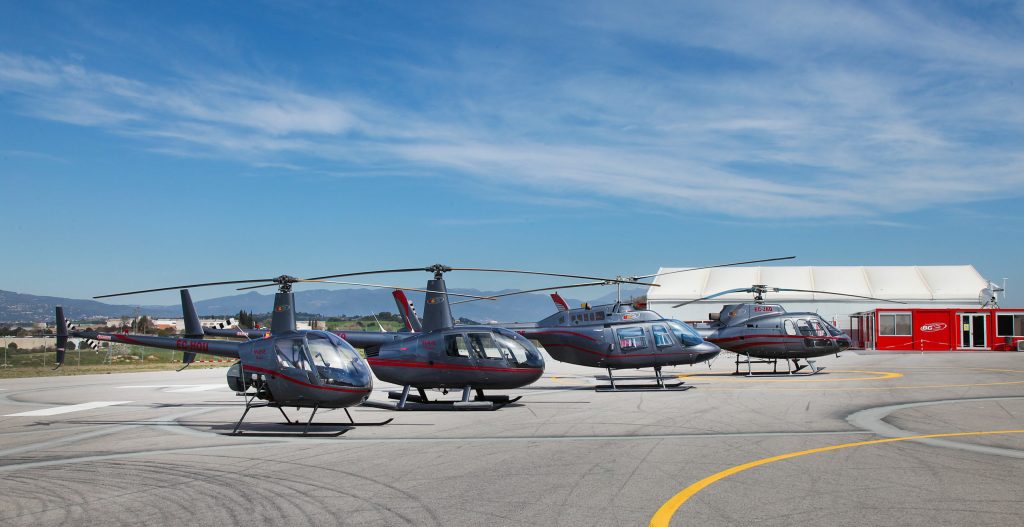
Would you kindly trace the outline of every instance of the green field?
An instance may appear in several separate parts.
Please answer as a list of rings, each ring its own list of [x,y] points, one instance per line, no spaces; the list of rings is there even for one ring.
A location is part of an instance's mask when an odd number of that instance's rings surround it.
[[[335,321],[326,321],[327,329],[333,331],[338,330],[371,331],[380,331],[377,321],[370,319],[369,320]],[[381,320],[380,325],[389,332],[395,332],[404,328],[403,322]]]
[[[54,351],[28,350],[7,351],[5,359],[0,364],[0,378],[31,377],[57,375],[72,375],[140,371],[174,370],[181,367],[182,353],[177,351],[158,350],[136,346],[117,345],[111,354],[105,348],[97,352],[91,349],[70,351],[66,353],[65,363],[59,370],[53,371],[56,355]],[[210,364],[194,364],[189,368],[206,367],[227,367],[230,362]],[[203,355],[199,355],[196,360],[224,360],[223,358]]]

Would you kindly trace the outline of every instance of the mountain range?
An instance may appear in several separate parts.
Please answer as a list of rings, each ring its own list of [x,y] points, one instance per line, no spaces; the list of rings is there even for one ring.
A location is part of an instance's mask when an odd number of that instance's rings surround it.
[[[181,318],[180,305],[127,305],[109,304],[97,301],[33,295],[0,290],[0,322],[33,322],[54,320],[54,306],[63,306],[68,317],[74,320],[142,315],[161,318]],[[316,289],[296,292],[296,307],[299,312],[319,314],[324,317],[347,315],[356,316],[382,312],[395,312],[396,308],[390,289]],[[528,293],[504,298],[497,301],[482,300],[452,305],[453,315],[479,321],[536,321],[553,313],[556,309],[547,293]],[[258,314],[271,312],[274,294],[248,293],[197,301],[194,305],[201,316],[235,315],[242,309]],[[451,289],[450,292],[485,296],[514,292],[518,290],[482,291],[471,289]],[[647,287],[623,287],[622,295],[624,299],[645,294]],[[585,300],[594,305],[614,302],[616,293],[612,291],[602,296]],[[423,294],[407,293],[421,315],[423,307]],[[584,300],[565,298],[571,307],[580,305]],[[458,297],[452,297],[452,302],[459,301]]]

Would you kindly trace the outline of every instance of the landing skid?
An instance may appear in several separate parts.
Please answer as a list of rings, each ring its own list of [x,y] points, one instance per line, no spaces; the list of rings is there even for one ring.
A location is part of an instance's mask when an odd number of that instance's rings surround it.
[[[793,376],[809,376],[821,373],[826,367],[816,367],[816,362],[810,359],[804,359],[807,364],[800,364],[800,359],[755,359],[747,356],[745,360],[740,360],[740,355],[736,354],[736,368],[733,375],[743,375],[749,377]],[[751,364],[771,364],[774,369],[770,372],[756,372],[752,370]],[[778,360],[784,360],[793,364],[793,368],[787,371],[778,371]],[[740,372],[740,364],[747,364],[747,372]],[[805,368],[809,368],[811,371],[801,372]]]
[[[685,386],[682,381],[674,382],[665,382],[660,366],[654,368],[655,374],[656,384],[616,384],[611,368],[607,368],[609,384],[596,386],[595,391],[600,393],[617,392],[645,392],[650,391],[654,392],[669,391],[685,391],[693,388],[693,386]]]
[[[476,396],[470,401],[471,386],[464,387],[461,401],[430,400],[423,388],[417,388],[418,394],[409,394],[411,387],[407,385],[400,391],[389,391],[388,398],[399,402],[393,404],[386,402],[367,400],[362,405],[393,410],[434,411],[473,410],[494,411],[520,400],[522,396],[511,398],[506,395],[485,395],[481,389],[476,389]]]
[[[384,425],[393,419],[378,423],[355,423],[346,408],[345,411],[352,423],[313,423],[313,419],[319,409],[319,405],[315,405],[309,419],[304,423],[297,420],[293,421],[289,418],[280,405],[272,402],[260,403],[253,403],[259,392],[253,393],[242,392],[237,394],[245,398],[245,410],[233,429],[228,435],[241,435],[263,437],[292,437],[298,435],[305,437],[337,437],[353,429],[357,426]],[[287,425],[304,425],[303,431],[299,434],[287,432],[275,432],[249,431],[241,430],[241,426],[249,411],[254,408],[269,408],[267,407],[277,408],[284,417]],[[332,432],[310,433],[310,426],[325,426],[340,427],[340,429]]]
[[[347,408],[343,408],[350,422],[328,423],[329,422],[311,423],[310,426],[331,426],[350,427],[373,426],[382,426],[392,422],[395,418],[389,418],[383,421],[375,422],[355,422]],[[293,425],[301,425],[304,424],[297,420],[293,421],[288,420],[286,424]]]

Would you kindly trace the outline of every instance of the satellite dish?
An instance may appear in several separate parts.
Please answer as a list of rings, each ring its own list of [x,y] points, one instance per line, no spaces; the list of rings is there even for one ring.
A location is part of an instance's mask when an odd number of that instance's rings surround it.
[[[981,290],[979,294],[979,302],[983,308],[984,307],[995,303],[995,296],[993,292],[990,288],[986,287]]]

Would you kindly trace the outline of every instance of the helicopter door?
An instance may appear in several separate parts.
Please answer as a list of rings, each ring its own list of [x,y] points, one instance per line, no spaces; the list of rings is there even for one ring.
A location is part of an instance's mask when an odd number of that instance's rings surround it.
[[[467,339],[464,334],[449,334],[445,335],[445,357],[444,362],[454,366],[473,366],[475,363],[471,356],[471,350]],[[443,377],[447,381],[454,381],[455,374],[450,370],[446,370]]]
[[[278,364],[283,374],[296,379],[313,384],[319,384],[318,378],[313,371],[305,339],[301,338],[291,338],[279,339],[276,344]]]
[[[490,333],[469,333],[468,336],[470,347],[473,352],[474,357],[482,360],[486,363],[493,361],[499,361],[503,367],[508,365],[504,355]]]

